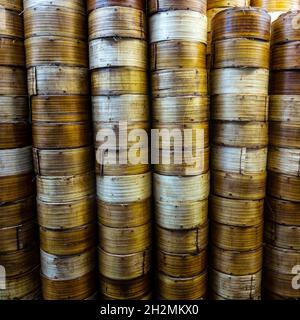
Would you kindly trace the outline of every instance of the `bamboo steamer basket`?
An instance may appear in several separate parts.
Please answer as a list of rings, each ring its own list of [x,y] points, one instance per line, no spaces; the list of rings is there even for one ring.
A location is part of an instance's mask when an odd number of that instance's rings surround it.
[[[88,73],[88,69],[79,67],[57,66],[36,66],[28,69],[27,80],[28,78],[28,92],[30,96],[35,95],[88,95],[89,93]]]
[[[141,297],[134,298],[136,299],[134,300],[141,301],[148,300],[148,301],[152,300],[153,296],[152,292],[146,294]],[[106,296],[103,294],[102,295],[102,299],[106,301],[108,300],[127,300],[126,298],[122,299],[123,298],[118,297],[118,299],[117,298],[113,298]]]
[[[234,121],[245,121],[262,122],[266,122],[268,118],[268,95],[258,95],[248,94],[244,95],[240,94],[226,94],[224,95],[216,95],[211,97],[211,116],[213,120]]]
[[[86,18],[84,14],[79,11],[75,11],[66,7],[61,7],[54,5],[41,5],[37,4],[39,5],[27,7],[24,12],[24,31],[26,39],[33,37],[50,36],[55,36],[86,40],[85,39],[86,37]]]
[[[299,3],[298,0],[283,0],[279,1],[273,0],[251,0],[251,6],[256,7],[262,7],[269,11],[284,11],[282,12],[288,11],[292,9],[296,9],[299,7]]]
[[[270,171],[269,173],[267,189],[269,194],[270,195],[276,198],[286,200],[298,202],[300,202],[300,181],[299,177],[283,175],[284,174],[278,174]]]
[[[269,69],[269,60],[270,46],[269,42],[265,42],[257,40],[248,39],[242,38],[236,38],[234,39],[229,39],[225,40],[215,41],[213,45],[214,56],[212,64],[213,68],[226,68],[239,67],[260,68]]]
[[[97,39],[90,41],[89,47],[90,57],[90,68],[91,70],[99,68],[116,67],[133,67],[140,68],[146,70],[147,68],[147,45],[146,41],[135,39],[120,39],[110,38],[106,39],[104,38],[102,39]]]
[[[257,68],[224,68],[222,69],[217,69],[212,71],[211,76],[211,91],[212,95],[234,94],[238,95],[243,94],[247,94],[268,95],[268,86],[269,72],[267,69]]]
[[[0,122],[0,149],[7,149],[22,148],[26,147],[31,144],[30,132],[30,128],[28,123],[24,121],[15,121],[13,122]]]
[[[297,123],[300,123],[300,97],[296,95],[271,95],[270,98],[270,116],[269,114],[270,121],[289,121]]]
[[[189,123],[197,123],[201,122],[208,121],[209,117],[209,98],[205,95],[201,96],[193,96],[171,97],[157,98],[152,100],[152,117],[154,122],[161,123],[179,123],[184,124]]]
[[[244,148],[262,148],[268,145],[268,124],[265,122],[245,122],[215,121],[213,125],[214,134],[213,139],[214,144],[225,146],[237,147]]]
[[[38,221],[40,226],[51,229],[58,230],[70,229],[75,228],[92,223],[95,219],[96,214],[95,213],[96,205],[94,196],[89,196],[80,200],[64,203],[48,203],[37,200]]]
[[[120,6],[133,8],[141,10],[144,10],[145,8],[145,1],[143,0],[125,0],[127,1],[121,0],[88,0],[87,3],[87,8],[88,12],[89,12],[98,8],[109,7],[116,6]]]
[[[270,197],[267,197],[266,204],[266,216],[269,220],[279,224],[296,226],[300,226],[300,203],[282,200]]]
[[[278,224],[274,222],[266,220],[265,233],[265,239],[267,243],[280,248],[289,249],[300,250],[300,227],[298,226],[287,226]]]
[[[95,269],[96,265],[95,256],[96,252],[94,248],[81,254],[76,255],[72,256],[58,256],[49,254],[41,250],[41,273],[49,280],[71,280],[79,278],[91,272]]]
[[[199,227],[207,222],[208,216],[208,200],[201,200],[203,201],[191,202],[176,202],[168,203],[157,201],[156,200],[155,205],[156,223],[161,227],[170,230],[194,229]]]
[[[241,276],[245,276],[255,274],[259,272],[262,268],[263,258],[263,249],[262,247],[252,251],[246,251],[244,252],[240,251],[236,251],[226,250],[213,246],[211,253],[211,267],[220,272],[228,275]]]
[[[6,149],[0,150],[0,164],[1,168],[0,177],[19,175],[31,172],[32,170],[32,158],[31,147],[23,147],[25,148],[10,149]]]
[[[6,203],[2,203],[0,206],[0,229],[13,226],[20,225],[29,220],[33,220],[35,213],[35,200],[33,194],[27,198],[18,201]]]
[[[205,15],[206,13],[206,1],[204,0],[188,0],[190,1],[181,0],[177,1],[173,0],[150,0],[148,3],[148,12],[151,14],[158,12],[164,11],[179,10],[189,10],[199,12]]]
[[[66,8],[72,9],[75,11],[80,11],[85,14],[85,1],[81,0],[24,0],[24,8],[25,10],[31,7],[34,7],[38,5],[42,6],[47,5],[51,5]]]
[[[222,273],[215,270],[211,269],[211,289],[224,299],[229,300],[260,300],[261,294],[261,284],[262,272],[260,271],[256,273],[251,275],[241,276],[234,276]]]
[[[21,250],[32,245],[35,241],[36,236],[35,231],[35,225],[34,221],[24,222],[22,225],[12,226],[14,227],[8,227],[0,229],[0,252],[3,253],[16,251]]]
[[[40,246],[41,250],[53,255],[65,255],[63,256],[77,255],[86,251],[94,246],[96,241],[95,232],[95,227],[94,223],[93,223],[71,229],[63,230],[54,230],[40,227]]]
[[[37,290],[40,284],[39,267],[37,267],[32,270],[24,274],[19,275],[12,277],[8,277],[6,280],[6,289],[0,291],[0,300],[21,300],[33,292]]]
[[[84,67],[88,67],[87,50],[87,46],[85,42],[78,39],[74,39],[70,38],[54,36],[41,36],[37,37],[32,37],[25,40],[26,54],[26,64],[27,68],[29,68],[45,64],[58,64]]]
[[[147,95],[147,74],[145,70],[134,68],[126,68],[121,67],[119,68],[107,68],[103,69],[95,70],[91,72],[91,85],[92,95],[108,95],[106,96],[113,95],[132,94]],[[123,80],[126,79],[126,81]]]
[[[207,18],[204,14],[197,12],[189,10],[176,10],[174,11],[160,12],[150,17],[150,43],[152,43],[170,40],[176,40],[191,41],[207,44]]]
[[[120,204],[106,203],[98,200],[98,220],[100,224],[113,228],[133,228],[144,225],[149,223],[152,215],[151,204],[151,199],[149,198],[143,201],[124,204]]]
[[[74,176],[56,177],[42,177],[38,176],[37,181],[38,199],[45,202],[50,203],[64,203],[79,200],[94,193],[94,174],[91,172],[83,175]]]
[[[27,96],[0,96],[1,121],[6,122],[12,122],[25,121],[30,118],[29,117],[29,112],[28,107]]]
[[[7,66],[0,66],[0,72],[2,76],[0,79],[0,94],[3,95],[9,95],[13,96],[16,95],[25,96],[27,95],[26,78],[26,70],[22,68],[19,68]]]
[[[43,295],[44,300],[83,300],[93,295],[96,290],[95,272],[93,271],[85,275],[76,279],[68,280],[59,280],[49,279],[43,275],[41,275]]]
[[[177,278],[171,277],[159,272],[157,282],[158,290],[162,300],[199,300],[203,299],[206,295],[207,287],[206,289],[207,277],[207,273],[206,271],[201,274],[194,277],[188,278]]]
[[[0,0],[0,7],[10,10],[20,12],[24,11],[23,10],[23,1],[21,0]]]
[[[181,254],[196,254],[206,249],[208,242],[208,222],[196,228],[189,230],[170,230],[166,229],[156,226],[156,236],[158,248],[161,251],[166,253]]]
[[[195,202],[207,199],[209,195],[209,184],[210,176],[209,172],[199,176],[189,177],[165,176],[157,174],[154,174],[154,196],[156,201],[160,201],[164,203],[185,202]]]
[[[122,204],[127,203],[138,202],[150,198],[151,194],[151,173],[137,175],[129,176],[97,176],[97,193],[99,200],[109,203],[117,203]]]
[[[165,70],[154,72],[152,74],[152,93],[154,98],[160,98],[176,96],[180,96],[207,95],[207,73],[206,69],[173,69],[171,70]]]
[[[22,16],[17,13],[19,12],[16,12],[9,10],[4,9],[6,8],[0,7],[0,36],[3,37],[7,37],[23,39],[24,35],[23,30],[23,20]]]
[[[210,200],[210,216],[212,220],[220,224],[227,224],[232,226],[247,227],[255,226],[255,225],[263,223],[264,211],[264,200],[234,200],[213,195],[211,195]]]
[[[300,70],[286,70],[282,71],[274,71],[271,73],[270,88],[270,94],[275,95],[300,95]]]
[[[255,226],[246,227],[234,226],[221,224],[214,221],[211,224],[212,233],[211,231],[211,240],[213,244],[219,248],[226,250],[237,251],[248,251],[255,250],[261,247],[263,243],[263,223]]]
[[[270,122],[270,144],[277,147],[288,148],[300,148],[300,123],[290,122]]]
[[[157,252],[157,264],[159,272],[160,272],[171,277],[182,278],[190,278],[198,275],[202,273],[205,269],[207,265],[207,252],[205,249],[200,252],[195,254],[175,254],[167,253],[160,251]]]
[[[150,248],[151,244],[151,224],[147,222],[147,224],[140,226],[132,228],[113,228],[109,227],[99,224],[99,243],[101,247],[105,252],[116,255],[123,255],[132,254],[145,251],[146,249]]]
[[[43,176],[65,176],[80,175],[85,173],[90,170],[90,161],[93,157],[93,151],[92,147],[85,147],[81,148],[60,150],[49,150],[33,149],[33,155],[35,170],[38,175]]]
[[[209,0],[207,4],[207,9],[212,9],[218,7],[244,7],[248,6],[250,1],[246,0]]]
[[[153,71],[169,69],[187,68],[191,68],[204,69],[206,68],[206,47],[204,43],[187,41],[180,41],[173,40],[169,41],[165,41],[151,44],[151,70]]]
[[[90,115],[89,108],[90,104],[89,97],[85,96],[35,96],[31,98],[32,120],[34,122],[53,122],[60,123],[81,122],[85,122],[90,120]]]
[[[249,174],[262,173],[266,171],[267,157],[268,152],[267,148],[258,149],[238,148],[218,146],[212,146],[212,153],[211,168],[214,170],[243,174]]]
[[[280,173],[287,175],[298,176],[300,180],[300,149],[295,149],[277,148],[271,147],[269,150],[268,165],[268,169],[273,172]]]
[[[122,281],[110,279],[104,277],[100,277],[100,291],[103,296],[104,300],[139,300],[145,296],[150,292],[151,288],[151,279],[150,275],[144,275],[136,279],[130,280],[124,280]]]
[[[10,66],[16,66],[21,67],[25,66],[25,57],[24,44],[22,40],[16,39],[4,38],[0,38],[0,57],[1,65]]]
[[[283,70],[300,69],[300,41],[295,41],[296,42],[287,43],[276,45],[273,46],[272,51],[271,61],[272,69],[275,70]],[[299,39],[300,40],[300,36]]]
[[[141,10],[136,9],[128,7],[115,6],[113,7],[105,7],[99,8],[93,11],[89,15],[89,41],[96,39],[109,37],[128,38],[133,38],[145,40],[146,38],[146,18],[145,13]],[[135,26],[134,28],[131,26]]]
[[[145,251],[132,254],[122,255],[111,254],[106,252],[99,248],[98,254],[99,264],[99,271],[101,275],[109,279],[122,281],[127,280],[131,280],[136,279],[150,272],[151,260],[151,253],[149,249]]]
[[[246,7],[240,8],[236,7],[234,8],[230,8],[219,13],[214,17],[213,22],[214,26],[212,38],[214,42],[215,41],[224,39],[239,38],[247,38],[268,41],[270,40],[271,21],[270,17],[265,10],[254,8]]]

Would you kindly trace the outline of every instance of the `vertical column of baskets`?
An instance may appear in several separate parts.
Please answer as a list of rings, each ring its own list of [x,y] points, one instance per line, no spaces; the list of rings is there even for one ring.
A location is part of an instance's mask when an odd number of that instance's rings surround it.
[[[36,241],[35,205],[32,157],[31,146],[31,137],[29,121],[29,111],[27,95],[25,57],[23,30],[22,1],[0,1],[0,71],[1,75],[0,84],[0,217],[0,300],[29,299],[38,299],[40,295],[39,256]]]
[[[137,300],[149,298],[152,289],[150,272],[151,262],[151,175],[148,159],[148,137],[144,146],[135,149],[136,140],[130,137],[134,130],[149,130],[149,111],[147,77],[147,46],[145,8],[144,1],[139,0],[129,1],[101,1],[89,0],[88,4],[89,18],[89,40],[93,114],[96,155],[97,190],[99,233],[99,252],[100,293],[104,299],[119,300],[132,299]],[[104,148],[102,139],[109,130],[116,138],[115,143]],[[130,155],[137,157],[145,155],[145,159],[132,159]],[[115,157],[114,161],[108,157],[112,153]]]
[[[206,295],[207,263],[206,250],[208,239],[209,152],[208,111],[206,56],[207,28],[206,7],[206,1],[160,1],[149,1],[152,87],[153,126],[157,133],[169,132],[171,137],[175,134],[174,139],[157,139],[157,145],[159,154],[155,167],[154,183],[157,250],[157,282],[158,298],[168,300],[190,300],[203,299]],[[191,139],[182,144],[186,131],[191,132]],[[164,161],[164,155],[170,156],[170,161]],[[185,156],[191,152],[192,160]],[[178,140],[176,132],[180,135]]]
[[[261,295],[261,281],[263,238],[263,211],[265,194],[268,135],[268,82],[269,78],[270,16],[263,10],[247,8],[233,8],[218,13],[213,20],[213,55],[211,81],[211,115],[213,122],[211,159],[212,179],[212,190],[210,214],[211,222],[211,283],[212,297],[216,299],[259,299]]]
[[[299,273],[300,257],[300,59],[300,30],[299,26],[300,12],[295,11],[283,15],[273,23],[272,30],[271,72],[270,87],[270,141],[268,167],[268,180],[266,212],[265,237],[266,239],[264,271],[264,285],[269,298],[280,299],[300,299],[300,294],[295,276]]]
[[[87,20],[84,1],[70,1],[24,0],[24,11],[26,59],[28,71],[28,89],[31,103],[32,113],[33,147],[34,164],[37,182],[37,198],[38,220],[40,227],[41,267],[43,298],[47,300],[76,300],[87,299],[96,292],[95,222],[95,185],[93,169],[92,132],[90,116],[89,85],[87,43]]]

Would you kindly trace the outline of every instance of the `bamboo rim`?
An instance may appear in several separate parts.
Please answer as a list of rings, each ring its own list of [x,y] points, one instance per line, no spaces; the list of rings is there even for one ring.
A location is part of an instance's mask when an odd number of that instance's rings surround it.
[[[0,22],[1,20],[0,29],[0,36],[23,39],[24,38],[23,27],[23,19],[21,15],[17,12],[6,9],[2,7],[0,7]]]
[[[271,121],[269,127],[270,125],[270,145],[278,147],[287,148],[295,148],[299,149],[300,147],[300,123],[292,122],[282,122],[284,121],[275,122]]]
[[[16,121],[12,122],[4,123],[6,122],[0,122],[0,149],[10,149],[23,148],[29,146],[31,142],[30,131],[30,127],[28,122],[22,121]]]
[[[184,0],[175,1],[173,0],[150,0],[148,3],[148,10],[149,14],[152,14],[163,11],[180,10],[189,10],[199,12],[205,15],[206,15],[206,1],[204,0],[190,0],[187,2]]]
[[[269,120],[272,121],[292,121],[298,123],[300,123],[300,97],[297,95],[271,95],[270,98],[270,109]]]
[[[88,0],[87,3],[87,8],[88,12],[91,12],[93,10],[104,7],[121,6],[133,8],[141,10],[144,10],[145,8],[145,1],[143,0],[125,0],[127,1],[121,0]]]
[[[21,12],[23,11],[23,1],[21,0],[0,0],[0,7],[4,7],[6,9],[14,11]]]
[[[248,0],[209,0],[207,4],[207,9],[211,9],[219,7],[246,7],[248,6],[250,1]]]
[[[300,70],[285,70],[281,71],[273,71],[270,76],[270,94],[273,95],[300,95],[300,85],[299,87],[300,79]]]
[[[272,70],[285,70],[300,69],[300,41],[295,41],[295,42],[281,44],[275,45],[273,46],[271,54],[271,62]],[[299,39],[300,40],[300,36]]]
[[[5,122],[18,122],[27,121],[29,118],[29,112],[27,98],[26,96],[0,96],[0,98],[1,120]]]
[[[72,9],[75,11],[81,11],[79,12],[85,13],[85,1],[81,0],[32,0],[24,0],[24,8],[25,10],[31,7],[34,7],[38,5],[41,6],[49,6],[47,5],[55,6]]]
[[[24,43],[22,40],[16,39],[4,38],[0,38],[0,57],[1,65],[12,66],[16,66],[21,67],[25,66],[25,56]]]
[[[0,82],[0,95],[15,96],[13,95],[25,96],[27,95],[26,76],[26,70],[25,68],[6,66],[0,66],[0,72],[2,76],[1,75]]]

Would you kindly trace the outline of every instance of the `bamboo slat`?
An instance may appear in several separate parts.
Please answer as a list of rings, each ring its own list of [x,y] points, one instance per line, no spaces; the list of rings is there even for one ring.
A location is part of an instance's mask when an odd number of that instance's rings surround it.
[[[51,5],[71,9],[75,11],[80,11],[85,14],[85,1],[83,0],[24,0],[24,9],[27,9],[31,7],[36,7],[34,6],[40,5],[44,6]]]
[[[300,97],[297,95],[271,95],[270,98],[270,112],[269,117],[270,121],[284,121],[289,122],[289,121],[293,122],[300,123]]]
[[[26,78],[26,70],[22,68],[18,68],[7,66],[0,66],[0,72],[2,76],[1,75],[0,82],[0,95],[8,95],[15,96],[13,95],[25,96],[27,95]]]
[[[212,9],[216,7],[244,7],[248,6],[250,1],[248,0],[209,0],[207,4],[207,8],[210,9]]]
[[[206,1],[204,0],[191,0],[187,1],[183,0],[150,0],[148,3],[148,12],[151,14],[162,11],[181,10],[190,10],[194,11],[199,12],[205,15],[206,13]]]
[[[28,123],[24,121],[15,121],[13,122],[0,122],[0,149],[7,149],[22,148],[26,147],[31,144],[30,132],[30,128]]]
[[[270,88],[270,94],[273,95],[300,95],[300,70],[286,70],[282,71],[274,71],[271,73]]]
[[[0,36],[3,37],[7,37],[23,39],[24,35],[23,30],[23,21],[22,16],[17,13],[19,12],[16,12],[0,7]]]
[[[270,144],[273,146],[284,148],[300,148],[300,123],[290,122],[286,121],[288,122],[270,122]]]
[[[25,59],[24,44],[22,40],[16,39],[4,38],[0,38],[0,57],[1,65],[10,66],[18,66],[22,67],[25,66]]]
[[[32,171],[32,154],[31,147],[23,147],[25,148],[10,149],[6,149],[0,150],[0,166],[1,168],[0,177],[20,175],[28,173]]]
[[[271,171],[287,175],[298,176],[300,180],[300,149],[295,149],[277,148],[271,147],[269,150],[268,165],[268,169]]]
[[[4,122],[8,122],[27,121],[29,117],[28,102],[27,96],[0,96],[0,98],[1,120]]]
[[[300,41],[295,41],[296,42],[287,43],[276,45],[273,46],[272,50],[271,61],[272,69],[275,70],[289,70],[300,69]],[[300,36],[299,39],[300,40]]]
[[[143,0],[96,0],[88,0],[87,3],[87,8],[88,12],[89,12],[98,8],[116,6],[121,6],[133,8],[141,10],[144,10],[145,8],[145,1]]]
[[[4,7],[6,9],[14,11],[21,12],[23,11],[23,1],[21,0],[0,0],[0,7]]]

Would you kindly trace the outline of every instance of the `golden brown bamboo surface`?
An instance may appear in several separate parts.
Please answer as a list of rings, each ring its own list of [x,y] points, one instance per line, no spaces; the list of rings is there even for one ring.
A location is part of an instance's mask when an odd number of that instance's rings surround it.
[[[201,274],[194,277],[188,278],[177,278],[179,277],[174,278],[161,273],[158,274],[157,284],[159,291],[160,296],[162,300],[198,300],[203,299],[206,295],[207,287],[206,289],[207,279],[207,273],[206,271]]]
[[[93,11],[89,15],[89,40],[108,37],[133,38],[146,40],[146,17],[144,12],[135,8],[115,6],[116,7],[105,7],[99,8]]]
[[[79,278],[70,280],[55,280],[49,279],[43,275],[41,275],[42,282],[43,298],[46,300],[82,300],[87,298],[94,294],[96,290],[95,271],[93,271]]]
[[[24,9],[26,9],[39,5],[52,5],[60,7],[67,8],[71,9],[75,11],[80,11],[84,13],[85,13],[85,1],[83,0],[24,0]]]
[[[95,224],[91,223],[86,225],[75,228],[64,230],[54,230],[40,227],[40,246],[42,250],[50,254],[57,255],[66,255],[64,256],[80,254],[93,247],[96,243]]]
[[[24,45],[23,40],[6,38],[0,38],[0,57],[1,65],[4,66],[21,66],[21,67],[25,66],[25,56]]]
[[[28,68],[45,64],[56,64],[85,67],[88,67],[87,46],[85,42],[78,39],[74,39],[70,38],[55,36],[39,36],[37,37],[32,37],[25,40],[26,54],[26,64],[27,68]]]
[[[294,42],[275,45],[273,46],[272,50],[271,61],[271,65],[273,70],[289,70],[300,69],[300,41],[295,41]],[[299,39],[300,40],[300,36]]]
[[[89,12],[98,8],[106,7],[119,6],[134,8],[136,9],[143,10],[145,9],[145,0],[97,0],[88,0],[87,3],[87,8],[88,12]]]
[[[148,12],[151,14],[162,11],[181,10],[190,10],[199,12],[205,15],[206,15],[206,5],[207,1],[203,0],[188,0],[190,1],[182,0],[152,0],[148,1]]]
[[[26,70],[23,68],[19,68],[7,66],[0,66],[0,71],[1,75],[0,82],[0,95],[2,95],[15,96],[13,95],[25,96],[27,95],[26,78]]]
[[[50,36],[58,36],[62,37],[80,39],[85,40],[86,36],[86,16],[79,11],[75,11],[66,7],[59,7],[54,4],[46,5],[41,5],[37,4],[39,5],[29,7],[24,10],[24,31],[26,39],[33,37]]]
[[[234,276],[222,273],[215,270],[211,268],[211,288],[213,292],[217,292],[219,296],[223,299],[230,300],[260,300],[261,292],[261,286],[262,272],[260,271],[256,273],[251,275],[241,276]]]
[[[213,20],[214,28],[212,38],[213,36],[213,41],[225,39],[236,38],[241,38],[239,37],[268,41],[270,40],[270,36],[271,20],[269,16],[266,11],[260,9],[247,7],[249,8],[232,8],[222,11],[215,16]]]
[[[12,10],[7,10],[1,7],[0,8],[0,35],[1,37],[5,37],[18,38],[23,39],[24,35],[23,30],[23,20],[22,16],[17,13],[19,12],[10,11]]]
[[[269,117],[270,121],[282,121],[300,123],[300,96],[298,95],[271,95],[270,98],[270,113]]]
[[[30,145],[31,141],[30,134],[30,127],[28,123],[29,122],[22,121],[18,122],[14,121],[15,122],[0,122],[0,149],[5,149],[22,148],[27,146]]]
[[[99,248],[98,254],[99,264],[99,271],[101,275],[107,278],[114,280],[130,280],[138,278],[150,272],[151,262],[151,254],[150,250],[140,252],[131,254],[123,255],[110,254]]]
[[[0,7],[14,11],[21,12],[23,9],[23,1],[21,0],[0,0]]]
[[[290,122],[273,122],[271,121],[269,127],[270,125],[270,144],[277,147],[288,148],[300,148],[300,123]]]
[[[267,10],[268,11],[288,11],[292,9],[294,9],[294,10],[299,8],[299,4],[298,0],[279,0],[281,1],[275,0],[251,0],[251,6],[256,7],[261,7]]]
[[[27,96],[0,96],[1,121],[5,122],[26,121],[29,119],[28,100]]]
[[[250,1],[248,0],[209,0],[207,4],[207,9],[211,9],[219,7],[244,7],[248,6]]]
[[[270,76],[270,94],[273,95],[300,95],[300,70],[285,70],[283,71],[273,71]]]
[[[271,171],[282,174],[295,176],[300,178],[300,149],[292,149],[280,148],[270,147],[269,151],[268,164],[268,169]]]

